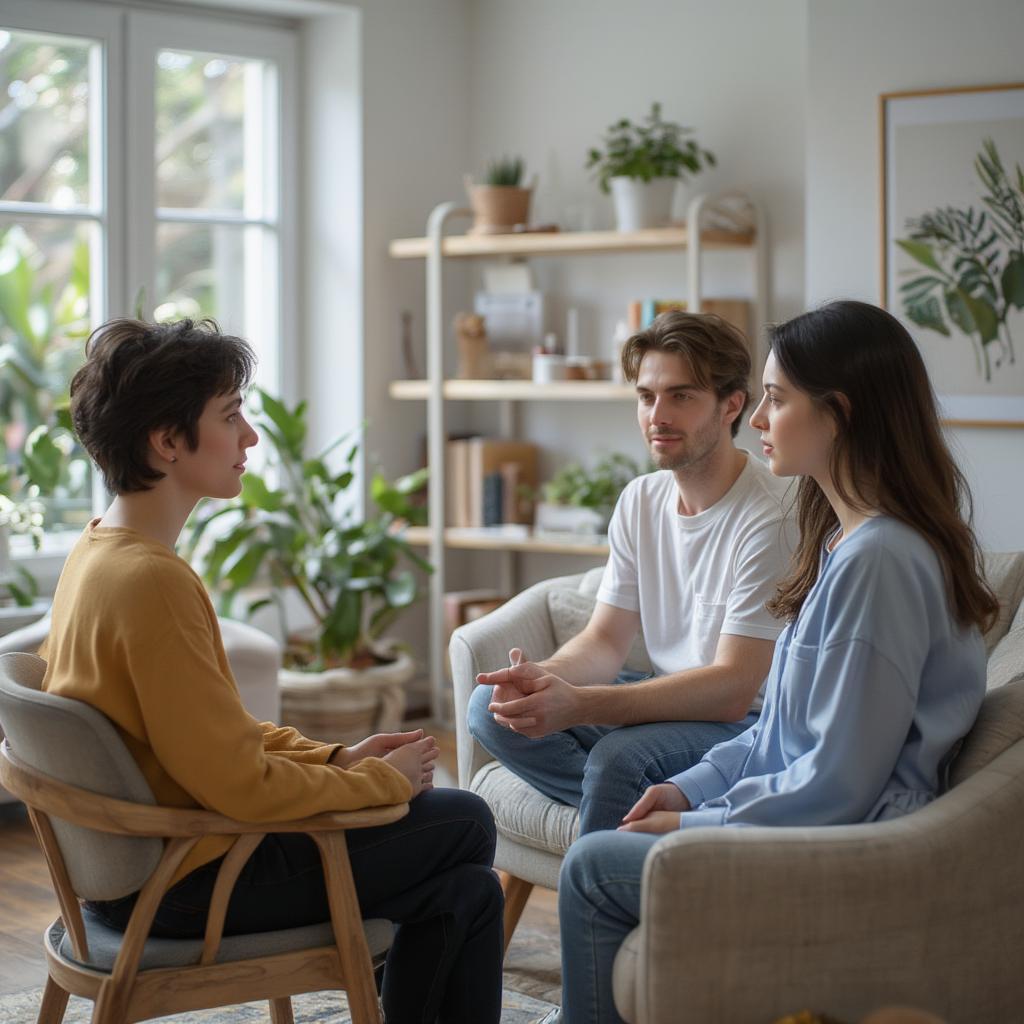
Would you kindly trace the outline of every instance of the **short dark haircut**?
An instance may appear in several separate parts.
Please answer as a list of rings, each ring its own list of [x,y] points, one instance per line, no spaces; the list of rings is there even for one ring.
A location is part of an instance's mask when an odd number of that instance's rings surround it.
[[[198,421],[210,398],[244,390],[251,380],[257,359],[247,341],[222,333],[212,318],[155,324],[129,318],[116,318],[95,329],[86,344],[86,361],[73,378],[70,389],[72,423],[81,442],[99,468],[109,491],[118,494],[145,491],[165,475],[149,463],[149,434],[155,430],[168,429],[182,433],[189,451],[198,447]]]
[[[732,437],[736,436],[744,413],[751,400],[750,387],[751,361],[748,344],[742,332],[715,314],[668,311],[657,316],[650,326],[629,338],[622,350],[621,363],[625,379],[632,383],[638,379],[641,362],[645,354],[652,351],[669,352],[683,357],[690,367],[696,386],[713,392],[721,402],[737,391],[744,395],[744,405],[731,425]]]

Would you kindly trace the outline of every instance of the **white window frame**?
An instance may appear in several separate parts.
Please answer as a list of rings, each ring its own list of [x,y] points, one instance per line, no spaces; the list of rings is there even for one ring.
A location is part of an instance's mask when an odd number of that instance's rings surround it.
[[[273,61],[277,68],[275,88],[277,101],[265,134],[277,137],[277,159],[263,193],[272,198],[263,216],[211,216],[201,209],[193,212],[173,211],[175,222],[186,218],[196,223],[236,225],[253,224],[277,231],[278,306],[274,332],[280,340],[269,376],[275,390],[291,399],[296,389],[295,359],[288,357],[294,347],[285,344],[285,339],[298,337],[295,265],[297,261],[297,41],[293,33],[255,25],[233,23],[220,16],[185,17],[146,10],[127,13],[127,81],[131,83],[127,105],[127,159],[142,172],[127,175],[129,208],[139,214],[129,220],[126,241],[127,267],[131,267],[133,289],[141,283],[148,297],[146,313],[151,313],[155,294],[155,263],[156,227],[164,216],[156,207],[154,98],[156,58],[161,49],[196,51]],[[247,267],[247,273],[264,273],[264,267]]]
[[[99,176],[92,181],[89,208],[54,214],[94,220],[100,227],[102,241],[90,262],[90,320],[94,328],[116,313],[131,315],[135,280],[143,282],[151,303],[154,290],[156,211],[153,101],[155,88],[155,59],[158,49],[188,49],[275,61],[277,66],[278,206],[274,213],[278,239],[277,379],[279,392],[288,401],[295,402],[298,391],[298,276],[299,224],[298,182],[299,124],[298,37],[294,26],[269,27],[232,19],[230,11],[199,8],[175,13],[154,10],[151,2],[137,8],[128,3],[114,5],[97,0],[3,0],[0,28],[89,39],[101,45],[98,94],[91,95],[92,136],[100,141],[99,151],[90,146],[90,161],[99,160]],[[51,590],[74,536],[47,535],[40,552],[12,551],[12,562],[32,571],[44,592]],[[94,513],[101,514],[108,501],[97,473],[94,477]],[[4,212],[19,213],[8,203]]]

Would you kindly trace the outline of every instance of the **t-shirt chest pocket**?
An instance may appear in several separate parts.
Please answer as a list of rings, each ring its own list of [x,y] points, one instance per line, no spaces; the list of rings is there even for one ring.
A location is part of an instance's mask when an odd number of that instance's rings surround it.
[[[726,603],[706,600],[698,594],[696,606],[696,628],[702,640],[717,643],[726,611]]]

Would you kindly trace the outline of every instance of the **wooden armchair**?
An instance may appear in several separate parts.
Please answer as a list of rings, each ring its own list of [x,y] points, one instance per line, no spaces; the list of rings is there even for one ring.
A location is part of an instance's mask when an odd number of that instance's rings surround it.
[[[142,775],[110,721],[86,704],[40,691],[46,663],[31,654],[0,654],[0,719],[6,738],[0,749],[0,783],[25,803],[48,865],[62,914],[43,935],[49,973],[38,1024],[61,1024],[70,993],[94,1000],[93,1024],[125,1024],[185,1011],[267,999],[273,1024],[292,1024],[291,995],[328,989],[347,989],[353,1024],[381,1024],[372,964],[390,948],[393,930],[390,921],[361,921],[343,831],[393,822],[409,811],[406,804],[269,824],[242,823],[205,810],[158,807]],[[228,899],[243,866],[266,832],[307,832],[321,851],[331,920],[320,925],[247,935],[222,936]],[[204,939],[179,940],[148,937],[155,911],[177,867],[201,836],[213,834],[237,836],[217,875]],[[141,890],[125,933],[108,928],[78,901],[114,899]]]

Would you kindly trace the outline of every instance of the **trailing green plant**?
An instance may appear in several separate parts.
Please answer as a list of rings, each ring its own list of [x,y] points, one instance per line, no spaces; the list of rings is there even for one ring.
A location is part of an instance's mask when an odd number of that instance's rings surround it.
[[[218,597],[222,613],[229,611],[235,598],[260,581],[269,584],[271,593],[248,603],[250,613],[270,603],[277,607],[285,637],[289,634],[283,598],[293,590],[315,623],[308,645],[290,645],[285,657],[290,666],[317,670],[338,665],[364,666],[381,660],[377,640],[420,595],[413,566],[428,573],[433,569],[402,537],[403,524],[424,524],[427,511],[413,499],[427,482],[426,468],[389,483],[379,472],[371,479],[370,496],[377,510],[363,518],[355,512],[351,493],[358,442],[350,443],[339,471],[329,467],[330,456],[349,439],[346,434],[312,457],[306,454],[307,430],[305,401],[291,408],[257,388],[254,424],[270,451],[267,474],[245,473],[239,497],[227,503],[206,503],[199,508],[187,527],[185,551]]]
[[[984,190],[980,198],[986,209],[943,207],[905,221],[909,237],[895,242],[926,270],[901,284],[899,290],[906,317],[920,326],[949,337],[952,331],[946,318],[972,340],[978,372],[989,382],[994,367],[1015,363],[1014,343],[1007,320],[1011,310],[1024,308],[1024,172],[1018,163],[1013,179],[1005,168],[993,140],[985,139],[974,166]]]
[[[625,117],[611,125],[604,135],[603,149],[591,148],[588,153],[586,169],[596,168],[595,174],[603,192],[608,193],[610,179],[614,177],[629,177],[646,182],[663,177],[685,179],[690,175],[699,173],[705,166],[715,166],[716,159],[713,153],[703,148],[693,139],[684,138],[694,133],[692,129],[661,119],[662,105],[653,101],[650,112],[642,122],[635,124]]]
[[[484,184],[491,186],[519,187],[522,181],[525,168],[524,161],[518,157],[504,157],[489,164],[484,177]]]
[[[653,469],[649,462],[643,469],[634,459],[620,453],[610,453],[599,458],[589,470],[579,463],[569,463],[557,472],[541,489],[544,500],[552,503],[593,509],[604,515],[610,515],[623,489],[634,478]]]

